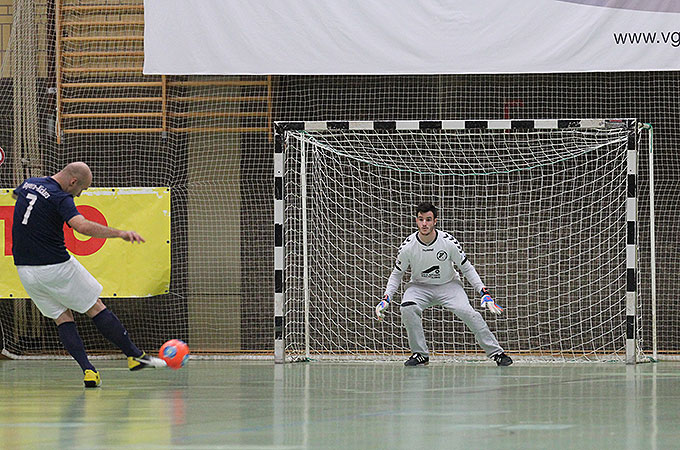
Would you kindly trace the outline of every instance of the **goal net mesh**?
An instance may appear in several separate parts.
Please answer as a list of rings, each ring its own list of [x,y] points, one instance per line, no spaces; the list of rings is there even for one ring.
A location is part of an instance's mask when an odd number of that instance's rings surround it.
[[[373,309],[383,294],[400,243],[415,230],[414,209],[419,202],[430,201],[439,208],[438,228],[454,234],[498,303],[506,308],[501,316],[483,314],[504,350],[533,357],[556,359],[623,359],[625,351],[626,323],[626,216],[627,142],[632,131],[626,128],[598,129],[492,130],[481,129],[412,131],[358,130],[290,131],[285,134],[285,223],[285,337],[287,357],[402,357],[409,347],[398,309],[404,285],[395,297],[384,321],[378,323]],[[484,355],[463,322],[441,307],[432,307],[423,312],[425,335],[434,356],[469,357]],[[465,281],[466,290],[475,308],[479,309],[479,297]],[[309,282],[307,296],[304,287],[305,264]],[[304,221],[307,233],[305,254]]]

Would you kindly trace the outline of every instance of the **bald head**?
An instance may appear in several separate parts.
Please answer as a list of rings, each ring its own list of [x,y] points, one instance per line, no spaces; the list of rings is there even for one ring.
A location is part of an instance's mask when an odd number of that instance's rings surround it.
[[[58,182],[64,191],[76,197],[80,196],[81,193],[89,187],[92,181],[92,174],[90,168],[83,162],[71,162],[59,172],[52,177]]]
[[[83,180],[81,179],[91,178],[92,174],[90,169],[86,163],[82,162],[72,162],[65,167],[62,171],[69,175],[77,178]]]

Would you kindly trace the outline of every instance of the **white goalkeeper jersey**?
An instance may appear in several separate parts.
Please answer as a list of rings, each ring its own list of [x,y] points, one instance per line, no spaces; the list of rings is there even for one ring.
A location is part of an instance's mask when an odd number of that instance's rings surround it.
[[[417,231],[405,239],[399,249],[394,269],[388,281],[385,293],[391,299],[398,288],[402,278],[407,269],[411,268],[411,276],[410,283],[440,285],[455,280],[461,282],[461,277],[454,267],[454,263],[461,270],[476,292],[480,292],[484,285],[472,264],[467,258],[460,243],[450,234],[435,229],[436,237],[430,244],[424,244],[418,237]]]

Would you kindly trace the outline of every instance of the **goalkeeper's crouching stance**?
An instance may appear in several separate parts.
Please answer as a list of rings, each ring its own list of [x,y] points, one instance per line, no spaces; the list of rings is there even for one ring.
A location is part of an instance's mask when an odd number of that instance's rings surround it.
[[[429,361],[429,354],[422,324],[422,311],[430,306],[441,305],[452,312],[465,323],[474,334],[477,342],[484,350],[488,356],[500,366],[510,366],[514,361],[506,355],[480,313],[473,309],[463,288],[463,284],[459,274],[453,267],[453,262],[462,271],[465,277],[481,296],[481,306],[496,315],[501,314],[503,309],[497,305],[485,287],[475,269],[464,253],[458,241],[450,234],[436,230],[437,216],[437,209],[431,203],[422,203],[416,207],[416,222],[418,231],[407,237],[400,247],[394,269],[388,281],[384,296],[376,307],[376,315],[381,319],[399,285],[406,270],[411,267],[411,277],[403,296],[401,306],[402,321],[406,328],[412,356],[405,362],[406,366],[428,365]]]

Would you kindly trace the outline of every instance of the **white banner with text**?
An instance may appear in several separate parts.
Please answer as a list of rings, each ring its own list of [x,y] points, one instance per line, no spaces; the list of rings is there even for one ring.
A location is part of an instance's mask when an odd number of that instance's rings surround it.
[[[490,0],[475,2],[467,0],[271,0],[245,2],[241,0],[145,0],[145,74],[402,74],[529,73],[606,71],[659,71],[680,69],[680,1],[660,0]]]

